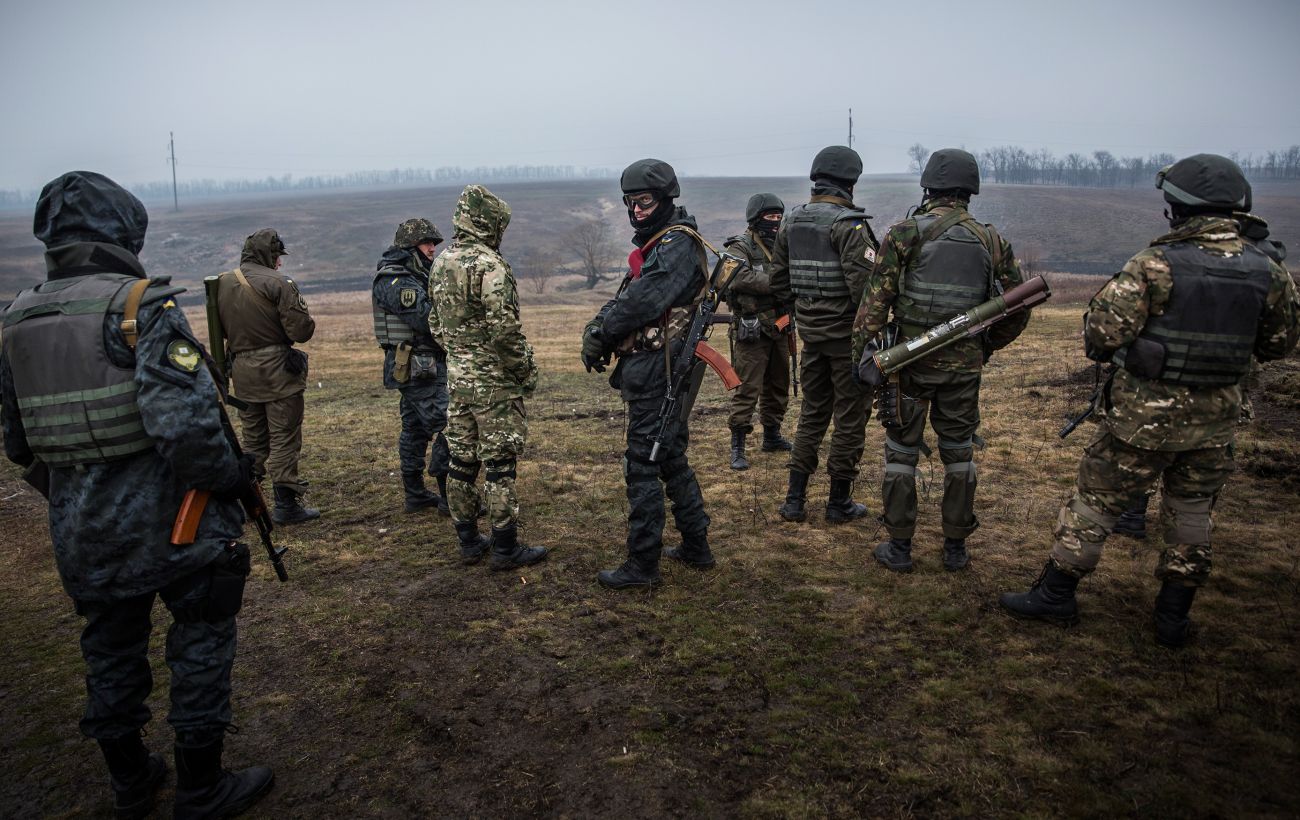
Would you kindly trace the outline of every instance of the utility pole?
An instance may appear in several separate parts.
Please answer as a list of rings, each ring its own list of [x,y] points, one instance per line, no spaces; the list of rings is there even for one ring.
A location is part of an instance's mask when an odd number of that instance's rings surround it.
[[[848,144],[849,149],[853,147],[853,125],[852,110],[850,107],[848,111],[849,115]]]
[[[169,132],[169,150],[170,154],[169,159],[172,168],[174,207],[175,211],[179,212],[176,175],[176,159],[174,145],[174,132]]]

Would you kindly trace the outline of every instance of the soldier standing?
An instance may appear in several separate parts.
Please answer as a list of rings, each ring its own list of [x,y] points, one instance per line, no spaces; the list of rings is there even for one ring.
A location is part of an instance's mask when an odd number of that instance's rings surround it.
[[[804,395],[792,453],[787,496],[779,511],[786,521],[804,521],[808,479],[818,465],[818,450],[833,417],[835,426],[825,467],[832,481],[825,513],[827,522],[842,523],[866,516],[866,507],[853,501],[851,495],[864,445],[867,397],[852,375],[855,367],[850,348],[853,319],[876,254],[877,243],[866,214],[853,204],[853,189],[862,171],[861,157],[849,147],[833,146],[821,150],[813,160],[810,177],[813,182],[811,202],[795,207],[782,224],[774,245],[770,282],[778,304],[795,303],[799,338],[803,343],[800,377]]]
[[[660,553],[691,567],[706,570],[716,565],[706,537],[709,524],[699,484],[687,458],[688,426],[680,423],[672,440],[662,443],[663,457],[657,462],[650,458],[661,405],[668,386],[668,359],[681,344],[678,335],[686,330],[707,282],[706,261],[694,218],[674,202],[681,190],[673,168],[659,159],[644,159],[633,163],[623,171],[620,183],[637,247],[629,257],[629,271],[617,293],[584,328],[581,359],[588,371],[603,372],[611,354],[619,358],[608,382],[620,392],[628,413],[623,472],[629,506],[626,561],[617,569],[600,571],[597,581],[611,590],[659,585]],[[662,549],[665,490],[673,505],[674,523],[682,538],[681,547]]]
[[[867,342],[884,331],[892,313],[897,335],[893,343],[903,343],[1023,282],[1012,248],[991,225],[979,223],[968,212],[970,197],[979,193],[980,177],[975,157],[962,149],[943,149],[932,154],[921,176],[922,203],[913,215],[888,229],[854,325],[854,361],[858,361]],[[977,482],[973,451],[979,423],[979,395],[982,369],[992,352],[1011,343],[1027,326],[1030,311],[1020,312],[992,326],[982,337],[966,338],[904,369],[898,377],[896,408],[887,408],[880,414],[885,425],[885,470],[882,486],[882,520],[891,538],[875,547],[875,558],[894,572],[912,570],[911,543],[917,516],[916,471],[927,415],[936,435],[945,470],[942,515],[944,569],[959,571],[970,563],[964,540],[979,526],[973,506]]]
[[[223,431],[216,386],[202,362],[200,346],[173,298],[183,289],[169,286],[167,277],[148,279],[139,258],[149,219],[139,200],[107,178],[94,172],[70,172],[44,186],[36,207],[33,233],[46,245],[47,282],[19,295],[5,314],[0,369],[0,409],[7,458],[27,468],[26,476],[49,500],[51,538],[62,584],[86,623],[81,638],[88,698],[80,730],[99,743],[110,773],[118,818],[146,817],[168,769],[162,757],[145,747],[141,731],[151,717],[146,701],[152,688],[148,648],[154,599],[159,595],[172,615],[165,655],[172,674],[170,722],[175,732],[176,818],[226,816],[245,809],[272,787],[272,771],[260,765],[234,774],[221,769],[224,733],[231,722],[231,675],[236,643],[236,620],[249,567],[249,549],[237,542],[244,517],[235,493],[252,475],[252,458],[238,459]],[[189,488],[213,493],[192,544],[170,544],[172,524]]]
[[[1241,411],[1242,383],[1253,355],[1261,361],[1281,358],[1295,347],[1299,333],[1296,285],[1284,268],[1243,238],[1234,212],[1245,208],[1248,188],[1240,168],[1222,155],[1200,154],[1183,159],[1157,174],[1172,229],[1136,255],[1094,296],[1085,319],[1085,353],[1092,359],[1118,365],[1107,393],[1101,429],[1081,459],[1075,494],[1060,512],[1051,557],[1029,592],[1002,594],[999,603],[1013,615],[1070,625],[1078,621],[1076,586],[1099,562],[1104,541],[1126,506],[1160,480],[1165,547],[1154,571],[1162,583],[1154,606],[1155,639],[1161,645],[1180,648],[1190,638],[1192,598],[1211,572],[1211,510],[1234,467],[1233,442]]]
[[[522,332],[516,284],[510,267],[498,250],[512,213],[508,205],[481,185],[469,185],[461,193],[454,216],[452,245],[435,261],[430,280],[429,326],[433,337],[444,349],[452,398],[446,435],[450,451],[449,506],[465,564],[477,563],[490,548],[490,568],[503,570],[535,564],[548,556],[548,549],[523,545],[517,539],[519,504],[515,489],[517,461],[526,444],[527,426],[524,398],[537,389],[538,375],[531,348]],[[491,540],[479,535],[477,521],[481,500],[474,486],[481,467],[485,472],[483,495],[492,530]]]
[[[316,326],[293,280],[277,272],[287,251],[276,230],[262,229],[247,237],[242,250],[240,267],[222,274],[218,285],[218,311],[227,339],[235,395],[249,406],[239,411],[245,449],[256,457],[255,472],[259,479],[269,473],[274,486],[273,520],[279,524],[293,524],[320,518],[319,510],[304,507],[300,499],[307,485],[298,475],[307,370],[307,355],[292,346],[310,340]]]
[[[729,425],[731,433],[731,469],[743,470],[749,467],[745,451],[746,438],[753,430],[752,422],[755,406],[759,407],[763,430],[762,451],[791,451],[792,444],[780,434],[787,406],[790,384],[791,328],[777,329],[777,320],[789,311],[773,298],[770,277],[771,250],[785,210],[784,203],[774,194],[764,193],[751,196],[746,207],[747,232],[727,240],[726,247],[750,262],[749,267],[741,270],[729,283],[727,299],[732,315],[731,334],[733,347],[732,360],[742,383],[733,396]]]
[[[416,218],[407,220],[398,227],[394,241],[380,259],[372,287],[372,306],[375,336],[384,353],[383,378],[385,388],[399,390],[401,425],[398,447],[405,496],[404,509],[410,513],[436,505],[440,513],[449,515],[446,484],[449,454],[443,431],[447,425],[448,398],[445,350],[430,335],[429,269],[442,237],[430,219]],[[426,452],[432,440],[433,446],[427,472],[438,481],[439,494],[425,488]]]

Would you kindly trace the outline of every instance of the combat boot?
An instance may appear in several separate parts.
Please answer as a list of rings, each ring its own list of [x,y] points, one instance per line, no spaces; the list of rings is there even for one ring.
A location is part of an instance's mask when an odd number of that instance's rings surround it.
[[[657,564],[649,569],[644,568],[629,558],[617,569],[600,571],[596,577],[600,585],[609,589],[618,590],[633,588],[644,588],[648,589],[659,585],[662,581]]]
[[[968,566],[970,558],[963,539],[946,537],[943,546],[943,564],[946,571],[960,571]]]
[[[810,474],[792,470],[789,475],[787,495],[785,501],[780,507],[778,512],[785,521],[800,522],[806,521],[806,512],[805,507],[807,486]]]
[[[785,451],[787,452],[793,449],[792,443],[781,435],[780,429],[780,425],[763,425],[763,437],[760,449],[764,452]]]
[[[269,791],[275,781],[272,770],[265,766],[254,766],[235,773],[224,770],[221,765],[223,739],[219,736],[216,741],[204,747],[191,748],[175,746],[175,755],[178,784],[175,793],[174,820],[232,817],[245,811]]]
[[[162,756],[148,751],[142,742],[141,733],[137,731],[121,737],[109,740],[99,738],[98,743],[104,756],[110,773],[115,815],[120,820],[134,820],[147,816],[152,810],[156,793],[166,779],[168,769]]]
[[[410,513],[445,503],[439,495],[428,490],[425,486],[421,470],[414,472],[403,472],[402,475],[405,498],[404,508],[406,513]]]
[[[712,554],[707,539],[707,534],[698,536],[684,537],[680,547],[667,548],[663,550],[663,556],[692,568],[702,570],[712,569],[716,564],[716,560]]]
[[[1158,644],[1170,648],[1181,648],[1186,645],[1192,633],[1192,624],[1188,616],[1197,588],[1179,585],[1165,580],[1156,598],[1154,611],[1155,631],[1155,639]]]
[[[548,548],[527,546],[517,543],[517,525],[513,523],[502,529],[493,528],[490,545],[491,549],[490,568],[497,571],[519,568],[535,564],[545,559],[549,553]]]
[[[1029,591],[1024,593],[1003,593],[999,599],[1000,605],[1012,615],[1019,618],[1042,620],[1062,626],[1072,626],[1079,621],[1075,592],[1080,579],[1059,569],[1049,560],[1042,572]]]
[[[741,471],[749,469],[750,465],[746,457],[745,451],[746,435],[745,431],[732,429],[731,436],[730,467],[732,470]]]
[[[320,513],[317,509],[305,507],[301,502],[301,494],[294,489],[276,486],[274,490],[275,503],[272,512],[272,519],[275,524],[288,525],[314,520],[320,518]]]
[[[853,481],[848,479],[836,479],[832,478],[826,510],[826,521],[830,523],[843,523],[867,516],[867,509],[865,505],[854,502],[851,498]]]
[[[897,572],[910,572],[914,569],[911,557],[911,538],[900,539],[891,537],[891,538],[877,545],[873,552],[874,558],[889,570]]]
[[[1147,520],[1147,512],[1150,496],[1144,495],[1140,500],[1121,513],[1112,531],[1115,534],[1143,541],[1147,536],[1146,526]]]
[[[476,520],[454,523],[458,537],[462,560],[463,564],[470,565],[478,563],[487,553],[491,545],[490,539],[486,536],[480,535]]]

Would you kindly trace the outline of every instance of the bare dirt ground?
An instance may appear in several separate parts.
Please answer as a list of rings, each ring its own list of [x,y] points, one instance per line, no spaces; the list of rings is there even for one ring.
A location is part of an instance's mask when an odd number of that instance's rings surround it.
[[[999,591],[1026,588],[1040,568],[1091,424],[1063,443],[1055,436],[1065,414],[1080,409],[1089,387],[1077,338],[1079,306],[1040,308],[1023,339],[994,359],[986,374],[978,515],[970,572],[947,574],[939,566],[941,465],[923,461],[917,572],[893,576],[871,561],[870,548],[882,535],[873,520],[833,527],[822,519],[827,480],[814,477],[807,524],[786,524],[775,514],[786,484],[783,457],[755,452],[749,472],[728,470],[721,389],[708,385],[692,424],[691,456],[704,489],[719,566],[709,574],[666,565],[664,587],[655,593],[611,593],[596,586],[594,573],[621,561],[626,512],[620,473],[622,409],[615,392],[577,364],[577,334],[596,303],[525,308],[525,323],[544,376],[530,407],[530,448],[520,467],[523,538],[554,549],[550,561],[517,574],[460,565],[448,519],[400,511],[396,397],[382,390],[364,293],[308,297],[321,325],[313,342],[303,467],[322,520],[275,533],[289,549],[290,581],[282,586],[257,558],[243,611],[234,705],[239,732],[226,742],[230,765],[270,764],[278,781],[254,817],[740,817],[1077,816],[1284,817],[1300,813],[1299,754],[1300,517],[1296,507],[1296,367],[1290,362],[1265,368],[1256,424],[1240,432],[1239,470],[1216,508],[1216,574],[1197,600],[1198,640],[1182,653],[1159,649],[1150,638],[1157,543],[1112,539],[1100,570],[1080,588],[1083,623],[1070,631],[1005,618],[994,602]],[[57,583],[42,505],[8,464],[0,470],[0,653],[1,816],[106,817],[112,812],[98,749],[76,731],[83,695],[78,619]],[[872,424],[857,495],[875,511],[883,464],[881,431]],[[152,746],[166,750],[166,672],[157,635]]]

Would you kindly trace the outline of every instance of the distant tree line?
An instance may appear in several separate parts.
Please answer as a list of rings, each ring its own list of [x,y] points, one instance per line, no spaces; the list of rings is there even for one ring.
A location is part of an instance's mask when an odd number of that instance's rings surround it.
[[[1156,173],[1162,168],[1175,162],[1178,157],[1168,153],[1151,154],[1145,157],[1119,157],[1104,149],[1088,154],[1074,153],[1058,156],[1045,149],[1029,151],[1019,146],[1001,146],[981,151],[976,155],[985,178],[992,182],[1003,183],[1101,187],[1134,187],[1151,185]],[[1229,154],[1251,180],[1300,180],[1300,145],[1293,145],[1288,149],[1241,156],[1237,151]],[[917,142],[908,149],[910,172],[920,174],[930,152]]]
[[[297,177],[287,174],[259,179],[192,180],[177,183],[177,192],[182,199],[239,194],[334,189],[381,186],[452,184],[479,182],[541,181],[612,178],[616,173],[606,168],[577,168],[567,165],[510,165],[492,167],[480,166],[472,168],[440,167],[433,170],[418,168],[360,171],[343,174]],[[173,192],[170,180],[126,185],[130,191],[145,201],[171,200]],[[39,190],[0,189],[0,208],[32,205],[39,194]]]

